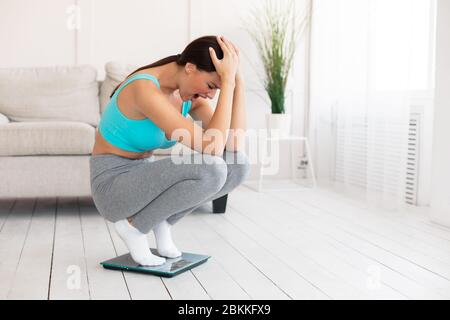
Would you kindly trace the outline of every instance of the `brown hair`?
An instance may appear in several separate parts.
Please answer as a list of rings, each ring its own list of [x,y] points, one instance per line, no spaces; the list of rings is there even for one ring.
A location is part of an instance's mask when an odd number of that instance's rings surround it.
[[[181,54],[174,55],[166,57],[151,64],[143,66],[135,70],[126,77],[125,79],[137,72],[144,69],[164,65],[175,61],[178,65],[184,65],[188,62],[196,65],[197,69],[208,72],[215,72],[216,70],[209,53],[209,47],[212,47],[215,51],[218,59],[223,59],[223,52],[217,40],[216,36],[211,35],[201,37],[194,40],[190,43],[188,45]],[[110,99],[123,82],[123,80],[113,91],[110,96]]]

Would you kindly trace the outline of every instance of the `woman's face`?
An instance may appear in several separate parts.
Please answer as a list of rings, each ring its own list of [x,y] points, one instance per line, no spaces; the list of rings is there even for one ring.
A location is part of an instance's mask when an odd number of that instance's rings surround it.
[[[199,97],[207,98],[212,99],[214,98],[217,90],[221,85],[220,77],[218,76],[217,72],[207,72],[198,70],[194,64],[187,63],[184,70],[185,74],[180,85],[179,93],[183,101],[194,100]]]

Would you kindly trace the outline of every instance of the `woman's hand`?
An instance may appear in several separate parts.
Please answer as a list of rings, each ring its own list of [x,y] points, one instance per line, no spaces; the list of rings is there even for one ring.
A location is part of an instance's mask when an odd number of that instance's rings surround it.
[[[141,156],[136,159],[142,159],[151,157],[153,154],[154,153],[153,150],[149,150],[149,151],[144,152],[139,155]]]
[[[238,57],[238,65],[236,71],[236,82],[241,81],[242,81],[242,78],[240,66],[241,58],[240,53],[238,48],[233,42],[229,41],[233,47],[236,52],[236,53]]]
[[[214,49],[210,48],[210,55],[217,72],[220,77],[222,81],[230,81],[235,82],[236,74],[238,70],[239,64],[239,53],[236,47],[228,40],[223,37],[217,36],[217,40],[224,54],[223,59],[219,60]]]
[[[236,78],[235,76],[236,83],[238,82],[242,82],[242,78],[240,70],[240,52],[237,46],[230,41],[229,41],[232,45],[233,46],[238,57],[238,65],[236,73]]]

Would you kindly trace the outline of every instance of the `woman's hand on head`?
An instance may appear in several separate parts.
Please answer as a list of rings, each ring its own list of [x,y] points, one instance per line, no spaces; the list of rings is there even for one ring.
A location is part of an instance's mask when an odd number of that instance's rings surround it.
[[[241,82],[242,78],[240,70],[240,52],[237,46],[230,41],[230,42],[233,46],[237,54],[238,58],[238,64],[236,74],[236,82],[239,79]]]
[[[222,80],[227,79],[234,82],[239,66],[239,51],[235,45],[228,40],[223,37],[217,36],[217,40],[224,54],[223,59],[219,60],[214,49],[210,48],[210,56],[218,74]]]

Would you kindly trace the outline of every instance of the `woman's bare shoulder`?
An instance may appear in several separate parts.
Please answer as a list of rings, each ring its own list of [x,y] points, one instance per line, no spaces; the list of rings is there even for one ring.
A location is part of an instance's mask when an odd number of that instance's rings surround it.
[[[133,94],[136,98],[136,96],[151,98],[152,97],[162,97],[167,98],[171,105],[176,109],[181,109],[183,102],[178,89],[168,95],[162,92],[156,85],[156,84],[151,81],[144,81],[135,85],[133,89]]]

